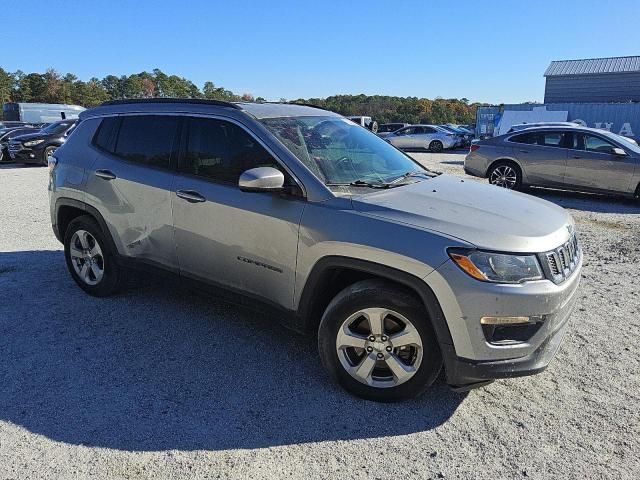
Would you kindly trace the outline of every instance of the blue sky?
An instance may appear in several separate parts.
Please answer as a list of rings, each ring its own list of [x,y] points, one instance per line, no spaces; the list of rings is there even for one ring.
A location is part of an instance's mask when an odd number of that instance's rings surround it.
[[[0,66],[8,71],[41,72],[50,67],[64,73],[71,72],[86,80],[94,76],[131,74],[157,67],[170,74],[185,76],[200,86],[207,80],[238,93],[251,93],[271,100],[359,93],[425,97],[463,98],[500,104],[542,99],[544,90],[543,73],[551,60],[608,56],[640,55],[640,0],[525,1],[409,1],[401,0],[305,1],[273,0],[263,2],[239,0],[214,1],[120,0],[59,1],[2,0],[4,21],[0,30]]]

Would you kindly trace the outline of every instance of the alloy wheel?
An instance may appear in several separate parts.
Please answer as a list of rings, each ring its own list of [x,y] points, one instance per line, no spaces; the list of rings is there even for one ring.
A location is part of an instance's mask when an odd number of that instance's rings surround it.
[[[423,344],[418,330],[406,317],[394,311],[383,308],[365,308],[351,315],[341,324],[336,337],[336,350],[341,364],[350,375],[361,383],[378,388],[388,388],[400,385],[411,379],[419,369],[423,356]]]
[[[73,235],[71,239],[69,251],[71,262],[75,272],[82,281],[88,285],[97,285],[102,279],[104,275],[104,257],[100,246],[93,235],[85,230],[77,230]]]
[[[509,189],[513,189],[516,185],[517,181],[517,173],[514,168],[508,165],[500,165],[494,169],[491,173],[489,180],[491,184],[505,188]]]

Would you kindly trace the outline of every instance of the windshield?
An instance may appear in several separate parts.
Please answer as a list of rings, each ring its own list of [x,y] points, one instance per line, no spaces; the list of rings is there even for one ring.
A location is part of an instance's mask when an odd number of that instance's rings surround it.
[[[287,117],[285,118],[268,118],[260,120],[293,154],[327,185],[347,185],[356,182],[386,183],[413,172],[426,172],[423,167],[376,135],[344,118],[338,117]]]
[[[53,123],[42,129],[42,132],[48,134],[59,134],[63,133],[71,126],[73,122],[61,122],[59,123]]]
[[[640,148],[632,139],[607,131],[603,131],[599,132],[610,138],[616,141],[620,142],[624,142],[625,147],[635,152],[636,153],[640,153]]]

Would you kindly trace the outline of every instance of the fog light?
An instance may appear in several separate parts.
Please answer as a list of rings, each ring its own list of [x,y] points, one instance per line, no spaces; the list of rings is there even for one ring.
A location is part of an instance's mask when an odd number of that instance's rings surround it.
[[[30,159],[31,158],[35,158],[35,156],[32,152],[31,154],[29,154]]]
[[[480,323],[483,325],[506,325],[523,324],[532,322],[538,320],[527,316],[485,316],[480,319]]]

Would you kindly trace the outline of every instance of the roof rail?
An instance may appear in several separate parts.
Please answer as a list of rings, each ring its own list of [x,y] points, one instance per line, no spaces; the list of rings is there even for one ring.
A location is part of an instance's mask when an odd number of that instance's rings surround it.
[[[105,106],[122,105],[144,103],[177,103],[198,104],[202,104],[222,106],[237,109],[242,109],[238,105],[233,103],[224,101],[207,99],[186,98],[155,97],[157,98],[142,98],[130,99],[112,100],[103,102],[100,106]]]
[[[310,103],[299,103],[295,101],[290,101],[292,102],[284,102],[285,104],[296,105],[315,108],[321,110],[330,111],[329,109],[321,106]],[[280,102],[272,102],[275,103],[282,103]],[[266,102],[269,103],[271,102]]]

